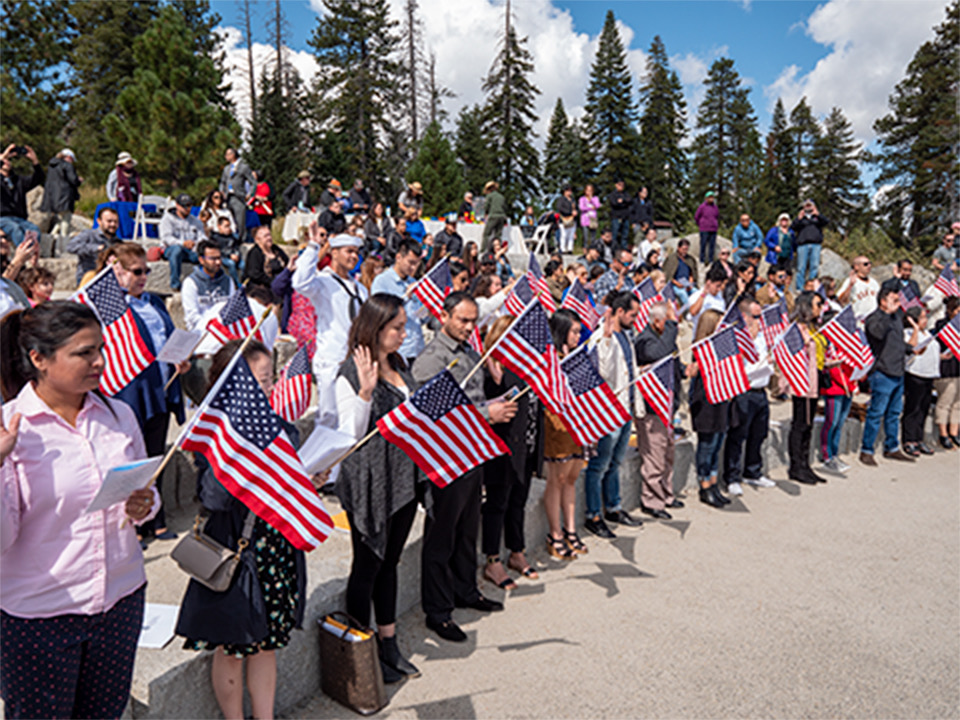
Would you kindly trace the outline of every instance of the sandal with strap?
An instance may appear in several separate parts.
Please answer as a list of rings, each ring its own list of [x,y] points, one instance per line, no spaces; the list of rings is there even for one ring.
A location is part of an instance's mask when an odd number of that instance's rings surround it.
[[[493,556],[488,556],[483,575],[483,577],[503,590],[512,590],[517,588],[517,586],[513,579],[507,576],[502,580],[498,582],[489,574],[489,567],[500,562],[499,557]]]
[[[564,539],[570,550],[577,554],[587,554],[590,550],[583,542],[575,531],[571,532],[564,529]]]
[[[547,535],[547,549],[549,554],[555,558],[568,561],[576,559],[576,554],[570,549],[564,540],[555,538],[551,535]]]
[[[521,567],[519,563],[512,563],[513,557],[512,555],[507,564],[507,567],[520,573],[524,577],[533,580],[539,579],[539,574],[531,565],[527,564]]]

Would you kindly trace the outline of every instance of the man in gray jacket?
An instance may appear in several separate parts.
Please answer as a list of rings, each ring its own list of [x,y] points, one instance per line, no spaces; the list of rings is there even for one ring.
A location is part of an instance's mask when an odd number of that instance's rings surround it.
[[[175,292],[180,290],[181,265],[185,261],[196,264],[199,260],[194,247],[202,240],[207,239],[203,223],[191,214],[192,198],[187,193],[181,193],[175,199],[175,206],[164,213],[159,226],[159,238],[164,247],[164,258],[168,261],[170,269],[170,285]]]
[[[225,158],[227,162],[223,169],[220,182],[220,191],[226,199],[227,205],[234,217],[238,235],[242,243],[246,241],[246,211],[249,194],[246,188],[255,189],[257,184],[248,165],[239,158],[237,151],[233,148],[228,148],[225,152]]]
[[[98,215],[98,226],[81,232],[74,236],[65,247],[67,252],[77,255],[78,261],[76,277],[78,284],[84,274],[95,269],[99,254],[102,250],[116,243],[123,242],[116,234],[119,227],[119,217],[117,212],[112,208],[104,206]]]
[[[83,180],[78,176],[74,165],[76,157],[71,149],[63,149],[55,157],[50,160],[40,209],[44,214],[42,231],[52,231],[57,245],[55,255],[62,249],[69,233],[72,216],[76,201],[79,196],[79,186]]]

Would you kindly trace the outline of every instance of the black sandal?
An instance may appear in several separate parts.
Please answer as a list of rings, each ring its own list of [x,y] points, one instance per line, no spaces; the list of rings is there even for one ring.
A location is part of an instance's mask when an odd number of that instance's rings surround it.
[[[565,530],[563,532],[565,541],[570,550],[576,554],[587,554],[590,550],[583,542],[575,531],[572,532]]]
[[[516,589],[517,586],[514,580],[508,576],[499,582],[495,582],[493,578],[488,573],[486,567],[483,574],[485,579],[496,585],[503,590]],[[496,556],[488,556],[486,564],[488,567],[501,561],[500,558]]]
[[[548,534],[547,537],[547,549],[550,555],[557,559],[566,560],[572,560],[576,558],[576,554],[569,547],[564,540],[554,538]]]

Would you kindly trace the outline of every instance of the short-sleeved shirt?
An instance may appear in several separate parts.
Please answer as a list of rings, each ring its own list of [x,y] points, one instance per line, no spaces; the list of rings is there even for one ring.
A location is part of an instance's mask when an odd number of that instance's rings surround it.
[[[933,252],[933,258],[937,259],[942,265],[947,266],[957,261],[957,253],[956,248],[948,248],[942,245]]]

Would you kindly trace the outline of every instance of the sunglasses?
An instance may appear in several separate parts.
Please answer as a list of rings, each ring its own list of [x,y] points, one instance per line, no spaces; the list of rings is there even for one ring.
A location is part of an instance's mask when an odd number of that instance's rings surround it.
[[[135,276],[138,277],[151,274],[151,268],[135,268],[137,269],[126,270]]]

